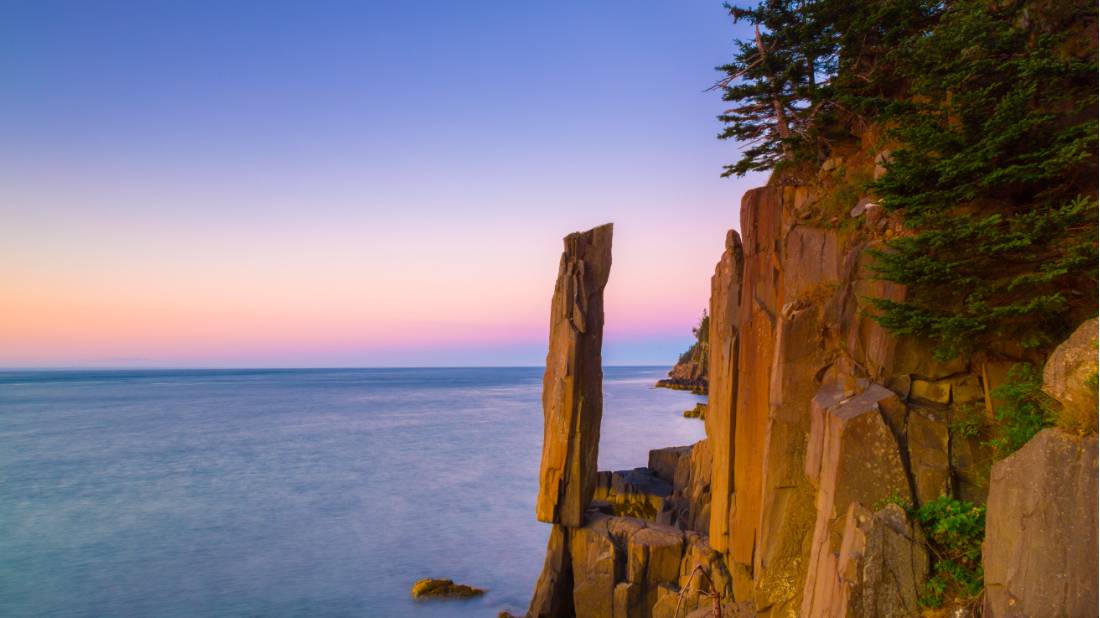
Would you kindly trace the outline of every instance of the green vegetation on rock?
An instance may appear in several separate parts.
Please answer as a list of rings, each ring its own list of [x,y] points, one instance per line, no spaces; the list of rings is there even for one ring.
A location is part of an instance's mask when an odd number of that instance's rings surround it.
[[[692,334],[695,341],[689,349],[680,355],[677,363],[669,373],[667,379],[659,380],[655,386],[679,390],[687,390],[697,394],[706,394],[708,381],[708,361],[709,317],[705,309],[698,325],[692,328]]]
[[[692,328],[692,334],[696,340],[692,347],[679,356],[678,362],[683,363],[690,361],[696,356],[696,350],[705,350],[709,340],[709,316],[705,309],[698,325]]]
[[[954,499],[948,496],[942,496],[912,511],[911,516],[919,523],[925,534],[933,557],[933,575],[927,582],[919,600],[922,606],[933,608],[942,606],[950,596],[965,602],[980,596],[983,586],[983,575],[981,563],[981,546],[985,531],[985,507]]]
[[[755,37],[740,42],[733,62],[719,68],[727,75],[718,85],[733,107],[719,118],[728,125],[720,136],[749,143],[738,162],[726,167],[726,175],[776,168],[772,182],[796,182],[873,126],[884,128],[876,148],[882,170],[867,188],[887,211],[900,213],[908,229],[875,252],[877,277],[908,286],[905,300],[872,299],[880,323],[895,334],[932,338],[941,360],[984,348],[997,339],[1008,339],[1025,348],[1048,349],[1080,321],[1096,314],[1097,256],[1096,228],[1097,106],[1096,4],[1090,2],[984,1],[884,0],[853,5],[843,0],[766,0],[751,8],[728,7],[735,20],[748,20],[756,29]]]
[[[1009,372],[1007,382],[994,389],[993,396],[1000,400],[995,413],[996,422],[991,429],[993,434],[989,442],[993,448],[997,458],[1000,459],[1018,450],[1042,429],[1054,424],[1054,417],[1051,412],[1051,399],[1042,390],[1042,376],[1031,364],[1021,363],[1013,366]]]
[[[1095,51],[1073,45],[1081,23],[1095,23],[1096,5],[1070,1],[1056,8],[1021,2],[993,3],[971,1],[952,3],[928,32],[909,39],[893,53],[900,59],[899,74],[908,85],[907,98],[893,101],[883,116],[896,125],[889,135],[900,143],[874,187],[888,210],[899,210],[914,233],[894,240],[878,256],[877,272],[881,277],[908,285],[909,295],[905,302],[877,301],[883,325],[896,333],[929,336],[939,344],[938,355],[944,359],[1005,337],[1029,348],[1046,348],[1063,339],[1082,317],[1096,312],[1096,295],[1079,293],[1097,286],[1096,260],[1097,66]]]

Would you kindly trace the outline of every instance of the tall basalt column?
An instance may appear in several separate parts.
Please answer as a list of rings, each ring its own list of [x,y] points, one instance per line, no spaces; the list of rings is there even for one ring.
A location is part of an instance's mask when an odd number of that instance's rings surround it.
[[[723,552],[728,551],[730,534],[729,525],[730,500],[733,489],[733,445],[738,371],[739,339],[736,323],[740,301],[743,260],[743,251],[740,237],[735,230],[729,230],[726,237],[725,248],[711,281],[709,341],[709,384],[708,411],[706,417],[706,431],[712,450],[712,498],[709,536],[711,548]]]
[[[536,513],[538,520],[570,527],[583,526],[584,512],[592,498],[596,484],[599,435],[602,415],[602,367],[603,291],[607,282],[611,265],[612,223],[581,233],[566,236],[551,308],[549,347],[543,384],[544,435]]]
[[[781,265],[782,215],[783,209],[782,188],[771,186],[747,191],[742,198],[741,227],[744,243],[744,266],[742,272],[742,291],[737,320],[739,348],[736,393],[733,420],[733,474],[729,529],[731,534],[727,553],[737,601],[752,600],[754,584],[753,567],[759,540],[758,530],[762,504],[764,453],[767,426],[771,407],[770,395],[771,373],[775,358],[775,338],[777,317],[784,303]]]

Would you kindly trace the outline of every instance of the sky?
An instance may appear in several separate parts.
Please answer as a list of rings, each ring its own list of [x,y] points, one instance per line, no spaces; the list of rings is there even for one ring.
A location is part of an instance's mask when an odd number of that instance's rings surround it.
[[[564,234],[614,221],[613,271],[605,295],[605,364],[670,364],[691,343],[691,330],[707,303],[710,279],[728,229],[738,227],[740,195],[764,178],[721,179],[722,165],[738,159],[737,144],[716,140],[723,102],[709,91],[740,32],[717,1],[677,0],[514,2],[407,0],[236,2],[10,0],[0,10],[0,318],[0,367],[289,367],[542,365],[546,352],[550,302]]]

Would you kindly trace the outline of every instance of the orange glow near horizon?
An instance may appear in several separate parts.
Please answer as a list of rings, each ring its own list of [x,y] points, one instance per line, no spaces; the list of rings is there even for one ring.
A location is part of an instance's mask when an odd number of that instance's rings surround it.
[[[162,229],[133,222],[130,230],[83,228],[78,230],[32,219],[8,239],[19,259],[0,266],[0,366],[212,364],[304,364],[382,364],[397,351],[420,351],[428,359],[433,348],[460,350],[465,346],[524,346],[526,362],[537,362],[546,337],[547,314],[560,250],[560,233],[521,228],[454,235],[439,227],[426,227],[406,245],[360,229],[329,230],[310,238],[299,233],[291,222],[252,229],[230,242],[226,230]],[[663,231],[626,226],[616,228],[614,268],[606,294],[606,332],[609,343],[659,337],[687,340],[688,330],[706,303],[710,273],[695,266],[720,252],[721,237],[695,253],[683,249],[652,251]],[[27,238],[50,238],[52,242],[32,243]]]
[[[715,139],[724,105],[719,94],[705,91],[732,52],[733,32],[722,6],[660,3],[629,13],[592,4],[504,4],[472,10],[452,4],[362,3],[336,11],[300,4],[275,11],[245,2],[221,19],[187,3],[151,3],[115,8],[28,2],[10,12],[1,42],[6,81],[0,109],[0,366],[330,366],[539,364],[544,360],[549,304],[564,234],[614,221],[614,262],[606,295],[605,358],[614,363],[669,363],[686,347],[709,294],[709,281],[727,229],[738,226],[740,196],[763,177],[719,178],[724,165],[738,160],[738,144]]]

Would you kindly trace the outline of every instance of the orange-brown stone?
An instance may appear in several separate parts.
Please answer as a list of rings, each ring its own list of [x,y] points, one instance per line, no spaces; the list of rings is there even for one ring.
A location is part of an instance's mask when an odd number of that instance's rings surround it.
[[[570,527],[578,527],[584,524],[584,513],[596,488],[598,447],[602,412],[602,369],[603,291],[608,279],[611,263],[612,225],[607,224],[582,233],[566,236],[551,308],[549,348],[543,384],[544,435],[536,510],[538,520]]]
[[[709,388],[708,413],[705,418],[706,430],[711,451],[711,513],[709,529],[710,544],[715,550],[724,552],[728,549],[730,536],[729,518],[734,466],[733,452],[734,422],[738,378],[739,337],[737,323],[742,285],[743,256],[741,240],[737,232],[729,230],[726,237],[725,248],[711,281],[709,336]]]

